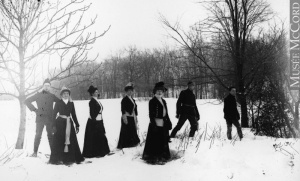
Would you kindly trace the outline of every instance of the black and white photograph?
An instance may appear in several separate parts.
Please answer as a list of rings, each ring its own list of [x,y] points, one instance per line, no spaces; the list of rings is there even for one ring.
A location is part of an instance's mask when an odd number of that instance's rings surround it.
[[[0,181],[9,181],[143,181],[298,181],[300,177],[300,122],[299,118],[300,92],[300,0],[24,0],[0,0]]]

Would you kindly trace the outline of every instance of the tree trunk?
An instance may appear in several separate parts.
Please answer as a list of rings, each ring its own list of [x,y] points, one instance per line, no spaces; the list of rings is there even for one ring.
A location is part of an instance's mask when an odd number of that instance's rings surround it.
[[[26,128],[26,107],[24,103],[24,99],[19,99],[20,113],[20,120],[18,136],[17,141],[15,148],[16,149],[23,149],[24,144],[24,140]]]
[[[200,92],[200,97],[198,98],[203,99],[202,94],[203,90],[203,86],[204,85],[200,84],[200,90],[199,94]]]
[[[198,86],[199,85],[195,84],[195,94],[196,100],[198,97]]]
[[[19,44],[18,50],[19,56],[19,77],[20,81],[19,94],[20,114],[20,120],[19,131],[16,146],[15,148],[18,149],[23,149],[25,132],[26,124],[26,107],[24,103],[25,99],[26,99],[25,92],[25,70],[24,55],[24,51],[25,49],[23,43],[24,36],[24,32],[22,31],[20,31]]]
[[[172,98],[176,97],[175,96],[175,85],[174,87],[175,84],[173,80],[173,82],[172,85],[173,83],[172,88]]]
[[[255,121],[254,109],[254,105],[252,103],[251,109],[250,107],[251,114],[252,128],[256,128]]]
[[[280,133],[280,137],[283,138],[282,130],[281,126],[279,129]]]
[[[246,97],[243,93],[240,97],[241,109],[241,126],[245,128],[248,128],[249,126],[248,121],[247,108]]]
[[[239,97],[241,106],[241,127],[248,128],[249,126],[248,121],[247,108],[247,104],[245,92],[245,86],[243,76],[243,64],[240,62],[244,61],[240,58],[240,54],[238,50],[237,53],[237,77],[236,82],[239,89],[239,93],[240,93]]]
[[[24,144],[24,140],[26,127],[26,107],[24,102],[26,98],[25,95],[25,69],[23,61],[24,59],[24,54],[20,52],[20,56],[22,60],[20,64],[20,93],[19,97],[20,113],[20,120],[19,131],[16,146],[15,148],[18,149],[23,149]]]
[[[244,84],[243,80],[240,80],[239,83],[239,91],[240,93],[239,98],[241,106],[241,127],[248,128],[249,126],[248,119],[247,104],[245,92]]]

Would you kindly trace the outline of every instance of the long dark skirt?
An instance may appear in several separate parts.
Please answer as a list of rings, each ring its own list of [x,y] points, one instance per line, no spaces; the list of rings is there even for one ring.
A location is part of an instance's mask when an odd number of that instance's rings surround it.
[[[52,149],[50,158],[49,163],[54,164],[58,164],[62,163],[64,164],[79,163],[83,161],[84,161],[84,159],[81,153],[78,143],[74,126],[73,127],[73,122],[71,122],[70,143],[70,145],[68,145],[68,152],[64,152],[65,144],[66,124],[66,119],[60,118],[58,118],[56,126],[56,132],[53,136]]]
[[[90,119],[88,119],[86,127],[84,142],[83,153],[82,153],[84,157],[89,158],[98,157],[102,157],[108,154],[110,151],[108,144],[108,142],[105,134],[105,130],[104,126],[103,121],[93,121]]]
[[[126,125],[121,118],[121,127],[119,139],[117,148],[119,149],[131,147],[137,146],[140,142],[140,140],[137,134],[137,130],[135,121],[133,117],[127,117],[128,124]]]
[[[159,127],[152,123],[150,123],[148,129],[145,146],[142,158],[143,159],[147,161],[156,160],[168,160],[170,157],[170,152],[168,143],[169,137],[169,132],[167,128],[163,127]]]

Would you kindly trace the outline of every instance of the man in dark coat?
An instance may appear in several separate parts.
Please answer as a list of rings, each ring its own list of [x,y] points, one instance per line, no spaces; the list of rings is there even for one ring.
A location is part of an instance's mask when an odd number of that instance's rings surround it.
[[[230,141],[232,138],[231,131],[232,133],[232,123],[237,128],[237,132],[240,138],[240,141],[243,137],[243,136],[240,124],[239,123],[240,115],[237,109],[236,98],[235,99],[236,93],[236,88],[234,87],[230,87],[229,90],[229,94],[224,100],[224,110],[223,108],[224,114],[224,118],[226,119],[227,127],[227,136]]]
[[[193,137],[195,133],[198,129],[198,121],[200,117],[196,103],[196,99],[194,94],[193,91],[195,86],[193,82],[189,81],[188,84],[188,88],[185,90],[181,91],[176,106],[176,118],[179,118],[178,122],[176,126],[172,131],[170,137],[173,138],[177,135],[176,134],[181,128],[184,124],[187,119],[189,120],[191,128],[190,129],[189,137]]]
[[[26,104],[30,111],[34,111],[36,114],[36,131],[34,143],[34,151],[32,155],[30,156],[35,157],[36,157],[42,134],[44,127],[46,127],[47,134],[49,142],[50,148],[51,150],[53,134],[52,133],[52,124],[54,119],[53,116],[53,102],[57,102],[61,99],[59,99],[53,94],[49,92],[50,90],[51,85],[49,79],[46,79],[43,84],[43,90],[25,100],[25,104]],[[31,103],[36,102],[37,108]]]

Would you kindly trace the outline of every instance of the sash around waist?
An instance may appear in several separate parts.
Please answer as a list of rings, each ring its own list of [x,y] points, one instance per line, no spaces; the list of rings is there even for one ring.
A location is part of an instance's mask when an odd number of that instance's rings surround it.
[[[128,117],[135,117],[136,116],[134,110],[132,114],[130,114],[127,112],[125,112],[125,115]]]
[[[64,119],[66,119],[66,126],[65,139],[65,143],[64,152],[69,152],[68,144],[69,145],[70,145],[70,141],[71,127],[71,120],[70,122],[71,116],[61,115],[57,116]]]
[[[161,118],[155,118],[156,125],[160,127],[162,127],[164,124],[164,120]]]
[[[66,119],[70,118],[70,116],[63,115],[59,115],[59,117]]]

